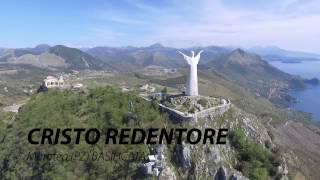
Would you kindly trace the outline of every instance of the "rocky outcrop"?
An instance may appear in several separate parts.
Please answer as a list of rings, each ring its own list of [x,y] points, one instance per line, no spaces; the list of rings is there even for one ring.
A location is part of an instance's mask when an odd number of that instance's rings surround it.
[[[225,168],[224,167],[220,167],[217,171],[214,177],[214,180],[227,180],[227,173]]]
[[[228,169],[226,167],[222,166],[218,168],[214,174],[213,180],[247,180],[249,179],[245,177],[239,172],[234,172],[234,173],[230,175],[229,173],[228,175]],[[231,168],[229,171],[233,171]]]
[[[160,177],[161,175],[161,179],[171,180],[175,180],[177,179],[175,174],[173,170],[170,166],[166,166],[162,171]]]
[[[249,179],[239,174],[234,174],[230,176],[229,180],[246,180]]]
[[[176,154],[177,160],[182,168],[185,170],[189,169],[190,167],[191,169],[191,160],[190,151],[190,147],[183,143],[184,144],[179,145],[179,143],[176,147]]]
[[[176,145],[172,152],[170,152],[177,165],[175,170],[179,172],[179,174],[175,174],[175,178],[190,179],[202,179],[225,180],[245,180],[249,179],[246,177],[234,167],[238,160],[236,155],[236,151],[227,141],[227,145],[207,144],[200,144],[194,145],[186,144]],[[229,110],[221,115],[216,115],[215,112],[208,113],[208,116],[200,118],[196,121],[191,121],[185,122],[187,127],[188,126],[201,129],[210,128],[216,129],[223,128],[227,128],[230,132],[238,128],[242,129],[247,137],[252,139],[263,146],[265,146],[265,142],[270,141],[271,145],[268,145],[269,148],[275,146],[272,141],[265,127],[257,117],[242,110],[232,106]],[[287,169],[286,165],[282,163],[281,167],[279,167],[279,173],[283,175],[282,177],[286,177]],[[173,174],[167,177],[174,177]],[[172,173],[176,171],[168,171]]]
[[[221,157],[219,148],[215,147],[211,147],[213,148],[209,148],[207,149],[208,155],[208,160],[213,161],[216,163],[221,162],[219,161],[223,160],[223,157]]]

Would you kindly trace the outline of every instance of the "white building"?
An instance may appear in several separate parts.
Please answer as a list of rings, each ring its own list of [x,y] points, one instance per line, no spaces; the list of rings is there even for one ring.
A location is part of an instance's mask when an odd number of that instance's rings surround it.
[[[63,77],[61,76],[58,78],[57,78],[53,76],[47,76],[45,80],[44,78],[44,85],[48,88],[53,88],[57,87],[60,88],[64,87],[65,83]]]

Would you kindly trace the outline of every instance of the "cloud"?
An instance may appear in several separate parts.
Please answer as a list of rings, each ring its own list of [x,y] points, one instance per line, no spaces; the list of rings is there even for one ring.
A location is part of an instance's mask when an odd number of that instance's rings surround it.
[[[96,12],[98,19],[104,20],[116,23],[124,24],[129,25],[144,25],[146,24],[145,21],[139,19],[135,19],[124,13],[119,12],[114,10],[110,10],[110,9],[108,10],[100,10]]]
[[[126,0],[125,2],[137,8],[142,11],[147,12],[154,13],[159,11],[159,8],[154,7],[149,5],[142,1],[136,0],[137,1]]]
[[[274,0],[266,1],[258,0],[254,1],[236,0],[209,0],[195,1],[187,0],[182,2],[174,0],[172,1],[156,1],[163,3],[157,4],[151,3],[154,1],[126,1],[128,9],[108,9],[101,12],[99,16],[104,18],[108,21],[119,23],[126,25],[128,29],[124,30],[116,26],[107,26],[113,30],[106,35],[111,36],[112,32],[119,40],[118,44],[129,45],[145,45],[157,42],[174,46],[182,47],[191,46],[196,44],[207,45],[237,45],[241,46],[268,45],[277,45],[286,48],[311,51],[320,51],[317,37],[320,37],[320,2],[316,0]],[[103,35],[103,30],[95,32]],[[122,34],[118,32],[126,32]]]

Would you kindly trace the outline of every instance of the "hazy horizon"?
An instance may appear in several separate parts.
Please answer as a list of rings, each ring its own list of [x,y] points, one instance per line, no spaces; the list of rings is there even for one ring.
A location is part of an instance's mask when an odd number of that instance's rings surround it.
[[[111,46],[107,45],[91,46],[90,47],[84,46],[75,46],[63,44],[55,44],[41,43],[33,46],[21,47],[0,47],[6,49],[6,48],[11,49],[19,49],[34,48],[40,45],[48,45],[51,47],[59,45],[65,46],[73,48],[82,49],[88,49],[97,47],[101,47],[120,48],[124,48],[129,47],[140,48],[149,47],[153,45],[159,44],[162,46],[170,48],[175,48],[180,49],[178,48],[186,49],[196,47],[207,47],[214,46],[218,47],[235,49],[239,48],[244,50],[248,50],[248,49],[257,47],[266,48],[279,48],[283,50],[290,51],[300,52],[304,53],[308,53],[312,54],[319,55],[320,53],[314,52],[304,51],[292,49],[287,49],[277,46],[273,45],[261,46],[258,45],[250,47],[245,47],[233,45],[222,46],[213,44],[209,45],[201,46],[188,46],[184,47],[170,46],[164,44],[158,43],[153,43],[148,45],[142,46],[122,45],[124,46]]]

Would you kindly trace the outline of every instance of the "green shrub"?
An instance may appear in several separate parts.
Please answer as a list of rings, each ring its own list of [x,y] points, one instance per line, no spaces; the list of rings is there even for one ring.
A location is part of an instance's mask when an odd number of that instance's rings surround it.
[[[268,179],[268,175],[271,176],[277,176],[276,168],[281,164],[281,159],[279,153],[272,153],[265,151],[261,145],[246,137],[246,136],[242,129],[238,129],[234,130],[229,137],[231,144],[237,152],[238,163],[235,168],[241,171],[247,178],[255,180],[261,180]]]
[[[257,167],[259,168],[254,167],[250,172],[248,176],[250,178],[248,179],[264,180],[268,180],[268,174],[266,168],[262,167]]]
[[[162,94],[165,95],[168,93],[167,87],[164,87],[161,91]]]
[[[207,107],[208,102],[207,99],[203,98],[201,98],[198,100],[198,104],[201,104],[202,107]]]
[[[197,112],[196,111],[195,107],[192,107],[188,112],[193,114],[193,113]]]

